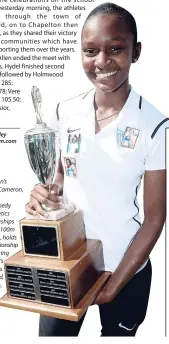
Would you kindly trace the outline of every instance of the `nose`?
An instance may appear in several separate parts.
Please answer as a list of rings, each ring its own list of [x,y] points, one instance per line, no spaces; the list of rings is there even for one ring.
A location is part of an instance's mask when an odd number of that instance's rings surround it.
[[[99,54],[98,54],[94,63],[95,67],[101,68],[105,68],[107,65],[111,64],[111,60],[107,55],[107,54],[103,52],[99,52]]]

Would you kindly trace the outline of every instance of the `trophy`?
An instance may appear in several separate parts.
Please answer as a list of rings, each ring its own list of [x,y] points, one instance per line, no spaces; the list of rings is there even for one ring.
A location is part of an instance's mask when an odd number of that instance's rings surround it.
[[[20,229],[22,246],[22,250],[6,260],[4,264],[6,280],[7,294],[0,301],[0,305],[34,312],[53,317],[69,320],[78,321],[97,296],[110,274],[104,271],[104,263],[102,245],[99,240],[90,239],[86,239],[85,234],[85,229],[82,211],[75,209],[74,205],[68,202],[63,194],[62,201],[63,206],[62,209],[53,209],[43,204],[42,206],[49,215],[47,219],[40,215],[30,215],[26,213],[26,217],[20,221]],[[39,89],[33,85],[31,93],[36,115],[36,123],[35,128],[30,130],[25,133],[24,138],[25,145],[29,161],[32,168],[39,180],[50,192],[57,173],[58,163],[60,154],[59,149],[59,134],[45,124],[42,120],[42,114],[41,110],[42,98]]]
[[[42,99],[40,91],[36,86],[33,86],[31,91],[32,99],[34,105],[36,117],[36,123],[35,128],[30,130],[25,133],[24,138],[25,146],[29,161],[33,171],[37,176],[40,182],[47,186],[50,193],[52,186],[53,182],[56,176],[60,154],[59,145],[59,137],[57,132],[50,128],[43,122],[42,118],[43,118],[41,109]],[[64,209],[53,209],[48,207],[43,204],[42,206],[48,213],[50,219],[59,219],[67,215],[74,210],[74,205],[66,203],[66,199],[63,194]],[[27,213],[27,218],[31,218]]]

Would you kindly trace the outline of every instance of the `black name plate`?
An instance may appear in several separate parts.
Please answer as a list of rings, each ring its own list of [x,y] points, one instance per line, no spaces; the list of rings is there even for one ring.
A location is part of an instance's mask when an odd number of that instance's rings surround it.
[[[55,257],[60,257],[60,254],[58,242],[58,237],[57,226],[55,227],[48,227],[37,225],[22,225],[22,236],[25,254],[44,256]]]
[[[41,269],[33,268],[28,268],[17,266],[5,265],[7,286],[8,295],[12,297],[18,298],[22,298],[26,300],[31,300],[67,307],[71,307],[70,303],[70,299],[68,277],[67,272],[52,270]]]

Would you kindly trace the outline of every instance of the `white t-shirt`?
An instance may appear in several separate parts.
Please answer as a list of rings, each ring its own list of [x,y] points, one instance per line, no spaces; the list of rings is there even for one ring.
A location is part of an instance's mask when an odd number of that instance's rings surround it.
[[[93,89],[87,93],[61,103],[57,107],[57,112],[59,127],[62,161],[65,172],[65,177],[64,188],[67,198],[83,211],[84,215],[85,229],[87,238],[98,239],[102,241],[105,266],[106,270],[113,271],[116,269],[137,232],[141,226],[141,221],[139,213],[139,206],[137,200],[137,195],[142,178],[146,170],[158,170],[165,169],[165,129],[169,123],[166,118],[149,103],[139,95],[132,88],[126,102],[116,119],[103,128],[99,133],[95,134],[95,122],[94,99],[95,90]],[[52,126],[56,129],[56,117],[54,117]],[[76,149],[72,148],[76,141]]]

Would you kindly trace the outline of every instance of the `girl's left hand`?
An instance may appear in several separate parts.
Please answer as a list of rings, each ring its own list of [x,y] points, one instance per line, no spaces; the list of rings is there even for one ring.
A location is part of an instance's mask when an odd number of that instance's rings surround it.
[[[97,304],[97,305],[111,302],[112,301],[114,297],[113,294],[113,290],[111,281],[112,273],[110,273],[108,280],[106,283],[106,284],[93,303],[93,304]]]

